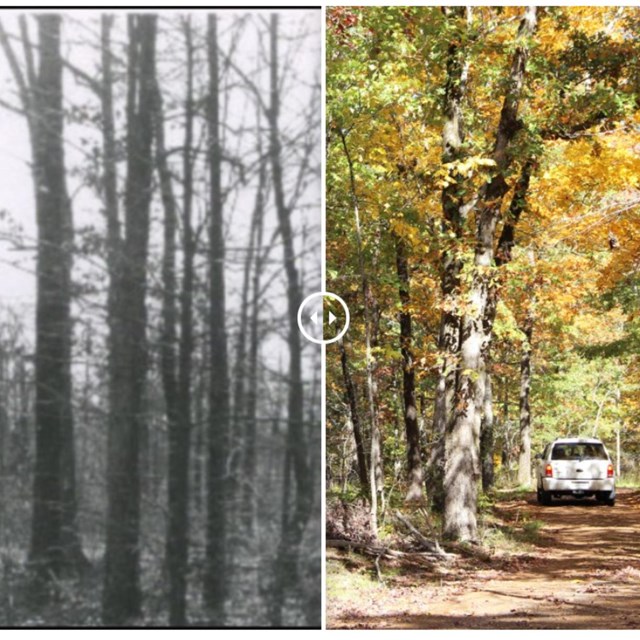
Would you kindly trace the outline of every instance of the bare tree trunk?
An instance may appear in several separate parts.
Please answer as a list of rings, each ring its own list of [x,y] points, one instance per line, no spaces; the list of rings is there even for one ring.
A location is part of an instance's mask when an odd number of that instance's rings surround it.
[[[350,184],[350,193],[353,207],[360,277],[364,303],[365,327],[365,351],[367,382],[367,394],[370,424],[369,486],[370,492],[370,527],[373,535],[377,537],[378,498],[383,489],[384,482],[381,452],[381,444],[379,427],[377,418],[374,376],[375,363],[372,351],[372,342],[375,334],[374,309],[375,305],[365,267],[362,246],[362,238],[359,209],[359,201],[355,186],[355,178],[353,164],[344,132],[339,131],[349,170]]]
[[[202,342],[201,353],[197,363],[201,366],[196,367],[197,374],[197,380],[194,415],[195,419],[194,425],[193,462],[193,503],[195,514],[201,514],[203,510],[203,503],[205,502],[206,484],[204,479],[206,475],[205,417],[206,413],[205,407],[208,390],[208,381],[204,367],[204,363],[208,368],[209,357],[208,342],[205,338]]]
[[[421,501],[423,497],[423,475],[420,444],[420,433],[418,423],[418,416],[415,398],[415,374],[412,349],[412,318],[409,310],[410,298],[410,279],[408,262],[405,252],[404,241],[400,238],[396,238],[396,263],[399,282],[399,295],[402,307],[400,313],[400,335],[401,351],[403,362],[403,396],[405,429],[407,441],[407,457],[409,485],[406,496],[406,501]]]
[[[114,316],[111,325],[110,382],[110,418],[108,442],[107,479],[108,508],[107,513],[107,540],[105,558],[105,579],[103,593],[103,622],[109,625],[123,625],[140,616],[142,598],[139,579],[140,481],[140,440],[144,427],[144,391],[147,368],[146,329],[146,277],[153,164],[152,152],[155,57],[156,16],[149,14],[139,15],[129,14],[128,19],[129,38],[128,69],[129,78],[127,113],[127,175],[125,191],[125,238],[122,250],[122,269],[118,270],[114,294]]]
[[[209,333],[210,337],[209,422],[207,500],[208,504],[204,594],[205,603],[210,612],[213,624],[224,625],[226,599],[228,594],[227,557],[227,518],[226,509],[228,440],[229,436],[229,385],[225,320],[224,243],[221,180],[221,167],[222,153],[220,135],[219,94],[219,63],[217,29],[217,17],[211,13],[208,17],[208,47],[209,93],[207,113],[209,132],[208,154],[210,178],[210,225],[209,229],[210,297]]]
[[[257,376],[259,340],[258,331],[259,319],[261,260],[266,172],[265,162],[261,162],[252,224],[250,252],[255,257],[254,261],[247,259],[245,282],[243,321],[245,326],[242,330],[245,339],[250,310],[251,320],[249,328],[249,350],[248,359],[243,347],[241,356],[243,360],[242,370],[238,372],[247,385],[246,400],[244,392],[241,413],[243,420],[244,451],[242,481],[243,526],[250,541],[254,540],[254,532],[256,484],[256,463]],[[253,275],[251,284],[252,298],[249,305],[249,278],[253,265]]]
[[[533,315],[531,309],[527,314],[523,328],[523,333],[526,339],[523,345],[520,366],[520,388],[519,405],[520,427],[520,447],[518,473],[518,484],[527,487],[531,485],[531,415],[529,402],[531,381],[531,365],[533,322]]]
[[[369,488],[369,480],[367,460],[357,401],[357,392],[349,368],[347,350],[342,338],[339,343],[341,358],[341,364],[345,389],[345,393],[350,410],[351,422],[356,448],[356,455],[358,463],[358,475],[363,495],[367,495]]]
[[[65,570],[76,570],[86,563],[79,539],[76,520],[75,444],[72,405],[71,361],[72,357],[71,281],[73,236],[72,210],[66,184],[64,149],[64,115],[60,37],[61,17],[56,14],[38,15],[39,67],[36,71],[25,15],[19,21],[26,65],[26,79],[23,74],[4,30],[0,23],[0,42],[16,82],[27,119],[30,135],[38,233],[37,271],[36,346],[35,366],[36,386],[36,454],[33,491],[33,511],[30,556],[38,577],[38,595],[46,598],[49,592],[44,585]]]
[[[304,423],[304,393],[302,379],[302,354],[300,333],[297,322],[297,313],[302,300],[301,286],[296,265],[296,256],[290,211],[285,201],[281,143],[279,125],[280,98],[278,45],[279,35],[278,31],[279,19],[278,14],[270,14],[270,102],[268,112],[269,136],[270,145],[269,154],[273,179],[275,202],[279,228],[284,247],[284,268],[287,277],[289,365],[288,415],[286,440],[287,456],[291,468],[285,477],[285,498],[291,487],[290,472],[295,480],[294,507],[290,514],[283,508],[282,533],[276,561],[273,594],[270,610],[270,616],[273,626],[281,626],[283,608],[285,604],[287,589],[298,585],[300,547],[313,505],[313,488],[307,452],[307,441]]]
[[[175,267],[177,210],[164,140],[164,119],[160,89],[156,82],[157,101],[156,114],[156,154],[161,193],[165,214],[165,253],[163,263],[163,310],[162,367],[169,435],[168,515],[166,549],[166,562],[169,572],[169,593],[170,625],[183,627],[186,623],[186,578],[188,558],[188,543],[189,463],[191,420],[191,379],[192,331],[193,261],[194,257],[193,236],[191,221],[192,191],[193,88],[193,49],[189,18],[185,18],[184,27],[187,53],[185,123],[185,134],[183,156],[183,197],[182,218],[183,244],[183,285],[181,295],[179,366],[176,374],[176,341],[177,301]]]

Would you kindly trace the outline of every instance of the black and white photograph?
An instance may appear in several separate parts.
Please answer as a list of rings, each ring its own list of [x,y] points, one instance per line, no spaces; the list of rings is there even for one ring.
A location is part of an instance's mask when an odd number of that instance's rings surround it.
[[[303,339],[296,317],[303,298],[322,288],[321,189],[322,12],[318,9],[212,9],[190,11],[6,10],[0,11],[0,628],[91,627],[319,628],[321,624],[322,390],[320,345]]]

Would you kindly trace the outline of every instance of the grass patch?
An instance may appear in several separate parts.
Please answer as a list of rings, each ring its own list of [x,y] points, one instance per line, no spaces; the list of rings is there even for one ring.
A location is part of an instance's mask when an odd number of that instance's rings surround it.
[[[640,489],[640,479],[636,476],[622,476],[616,480],[616,486],[619,488],[636,489]]]
[[[377,578],[375,567],[371,561],[352,553],[329,554],[329,549],[326,564],[326,578],[327,598],[333,602],[343,602],[359,600],[369,594],[373,595],[386,587]],[[388,574],[388,569],[384,568],[383,576]]]
[[[513,553],[525,553],[533,551],[535,546],[542,540],[541,531],[545,523],[540,520],[524,518],[505,521],[495,513],[485,515],[480,524],[479,536],[482,545],[495,550]]]

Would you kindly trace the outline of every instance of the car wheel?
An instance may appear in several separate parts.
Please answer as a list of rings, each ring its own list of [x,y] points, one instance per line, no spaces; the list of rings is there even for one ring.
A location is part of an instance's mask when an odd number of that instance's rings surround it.
[[[551,505],[552,501],[552,497],[551,493],[546,491],[539,487],[538,492],[538,500],[542,505],[547,506]]]
[[[615,491],[602,491],[596,493],[596,500],[606,505],[611,507],[615,505]]]

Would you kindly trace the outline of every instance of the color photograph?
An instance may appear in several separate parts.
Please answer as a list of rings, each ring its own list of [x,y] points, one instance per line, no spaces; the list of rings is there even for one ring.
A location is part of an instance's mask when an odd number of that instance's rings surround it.
[[[326,287],[346,300],[352,321],[344,340],[327,348],[326,404],[326,622],[329,629],[620,629],[640,627],[640,451],[638,371],[640,208],[640,14],[639,7],[329,6],[326,11],[326,226]]]

